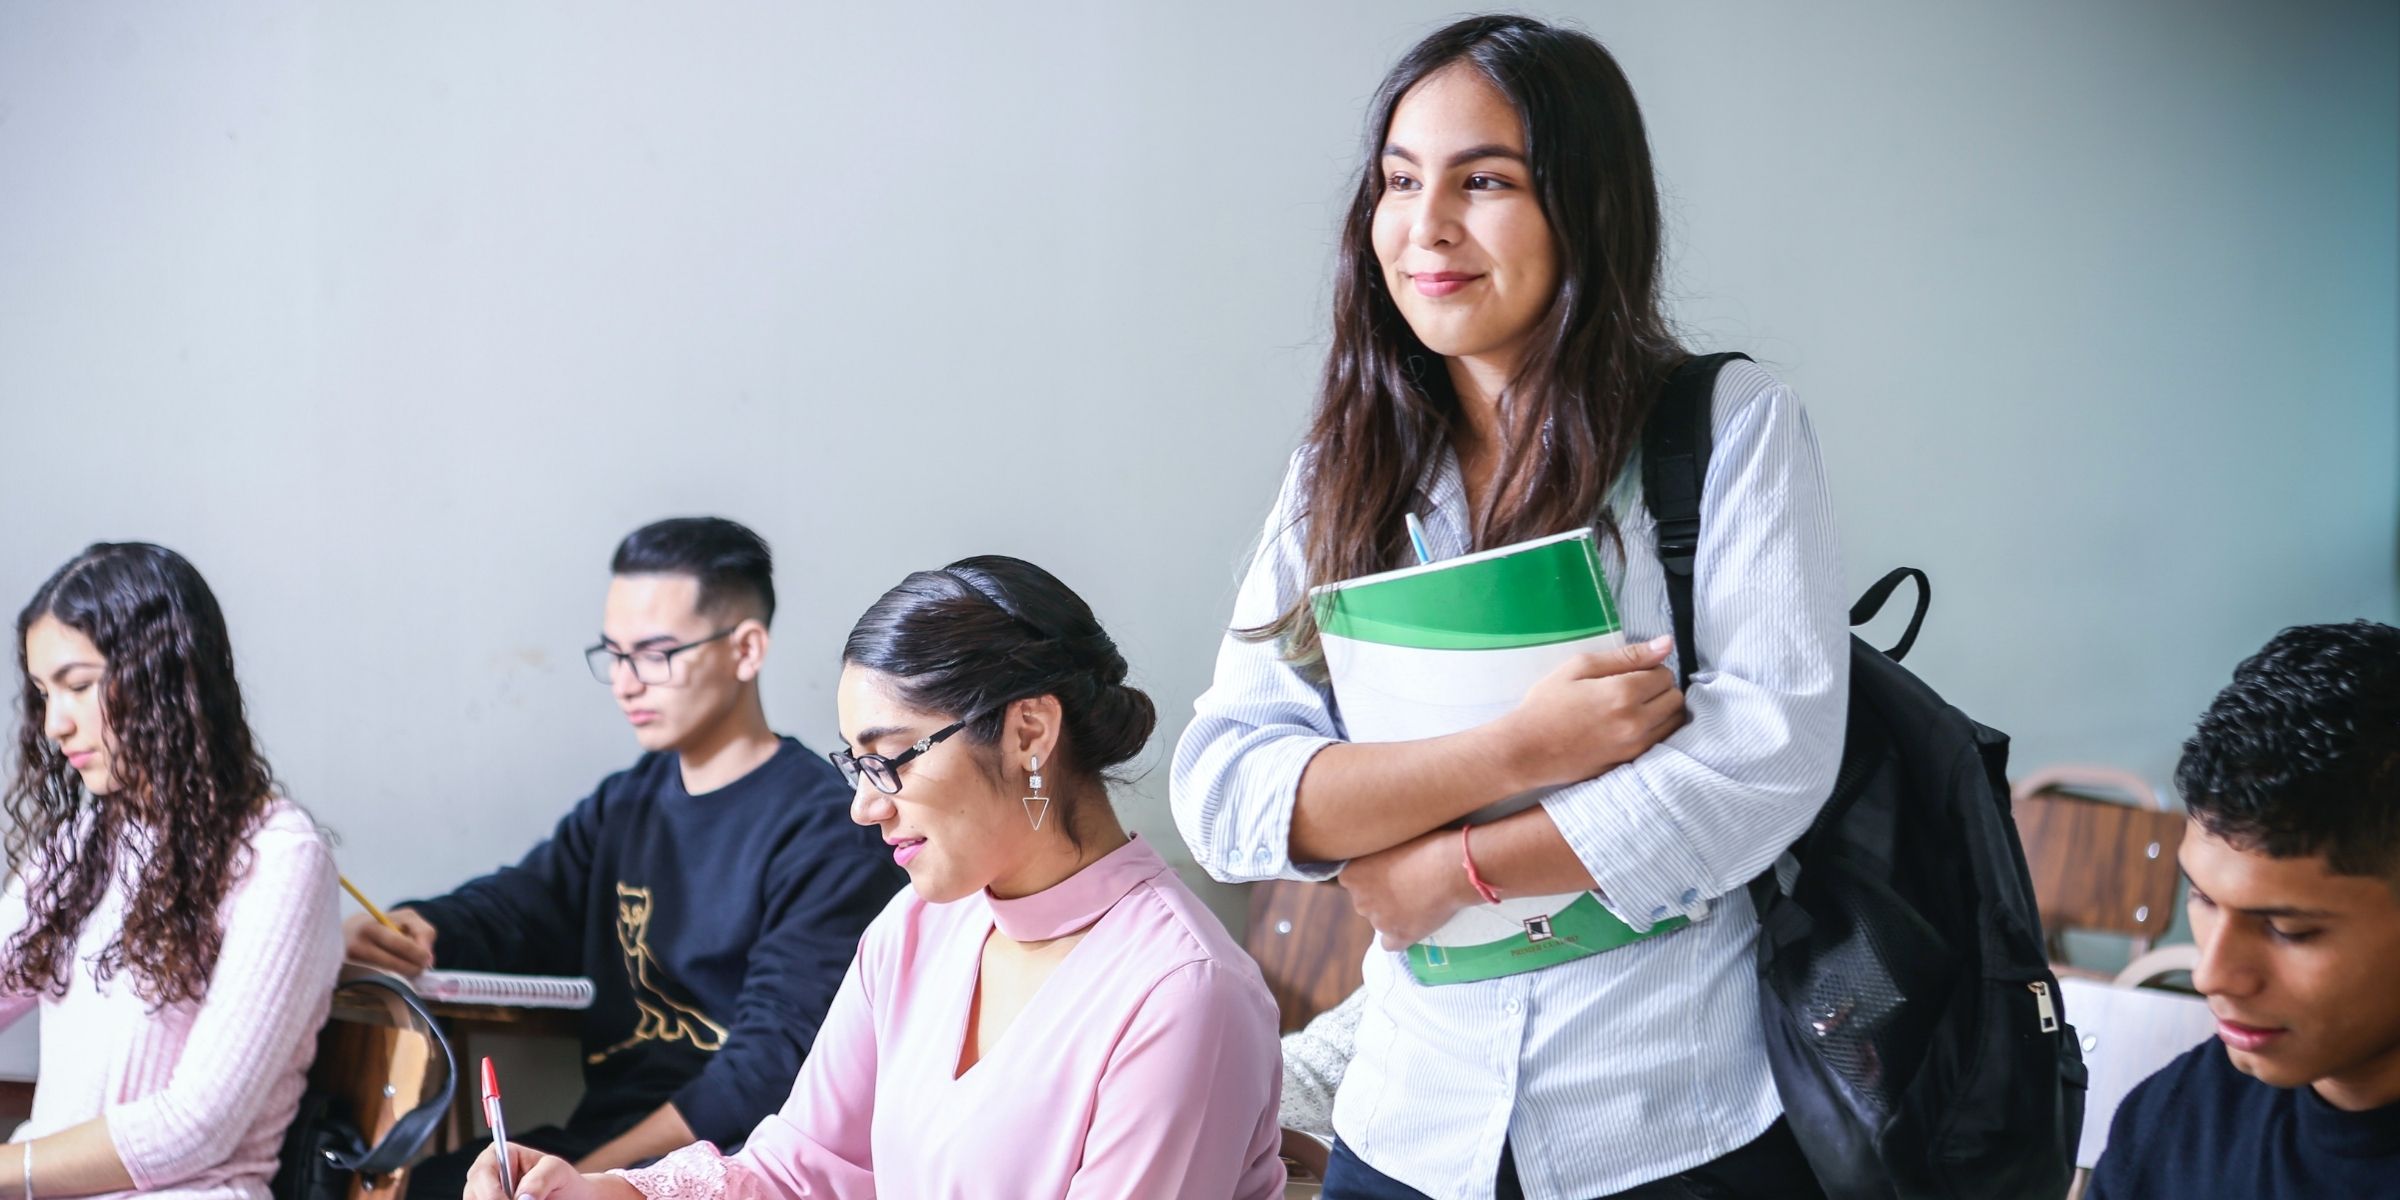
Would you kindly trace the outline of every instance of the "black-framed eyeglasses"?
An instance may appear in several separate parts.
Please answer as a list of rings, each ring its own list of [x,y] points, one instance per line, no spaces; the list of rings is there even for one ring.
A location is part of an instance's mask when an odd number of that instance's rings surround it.
[[[593,678],[604,684],[612,684],[614,669],[619,662],[628,666],[637,680],[647,685],[665,685],[672,679],[674,656],[695,648],[728,637],[739,625],[718,631],[706,637],[674,646],[621,651],[612,648],[604,641],[587,648],[585,657]]]
[[[898,794],[902,785],[897,770],[966,727],[971,720],[959,720],[920,740],[898,755],[888,757],[875,754],[857,755],[847,748],[830,752],[828,757],[841,773],[850,787],[856,788],[862,775],[882,794]]]

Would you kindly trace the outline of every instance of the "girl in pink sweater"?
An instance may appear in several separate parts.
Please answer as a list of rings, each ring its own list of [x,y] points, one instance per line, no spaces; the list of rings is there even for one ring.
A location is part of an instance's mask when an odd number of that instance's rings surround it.
[[[146,544],[96,544],[60,569],[37,592],[16,623],[24,680],[17,774],[6,790],[8,878],[0,896],[0,1025],[41,1008],[41,1067],[31,1118],[0,1153],[0,1200],[142,1193],[214,1200],[264,1200],[284,1130],[293,1118],[340,961],[335,866],[312,820],[283,798],[247,727],[225,624],[214,597],[192,565],[171,551]]]

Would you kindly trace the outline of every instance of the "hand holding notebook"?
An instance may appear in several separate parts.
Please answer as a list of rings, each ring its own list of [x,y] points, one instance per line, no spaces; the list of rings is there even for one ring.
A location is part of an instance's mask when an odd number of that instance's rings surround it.
[[[1538,696],[1526,710],[1559,727],[1534,723],[1524,746],[1594,761],[1539,764],[1529,778],[1568,781],[1595,776],[1611,766],[1610,737],[1590,727],[1588,710],[1621,709],[1622,696],[1593,692],[1624,687],[1577,669],[1579,656],[1620,651],[1626,644],[1599,559],[1597,536],[1588,529],[1316,588],[1311,597],[1341,718],[1351,741],[1415,741],[1479,727],[1518,711],[1537,688],[1565,693]],[[1676,918],[1637,935],[1587,891],[1541,896],[1499,896],[1467,907],[1409,950],[1410,970],[1421,984],[1465,982],[1515,974],[1598,953],[1686,923]],[[1554,788],[1534,787],[1470,815],[1468,824],[1497,820],[1537,804]],[[1672,721],[1681,703],[1668,689],[1655,708],[1634,707],[1633,721]]]
[[[1590,780],[1637,757],[1685,723],[1685,712],[1672,670],[1673,636],[1664,635],[1648,641],[1573,656],[1532,685],[1522,700],[1503,719],[1505,756],[1526,791]]]
[[[339,883],[364,910],[370,920],[352,920],[346,935],[348,960],[403,980],[424,998],[443,1002],[529,1008],[585,1009],[594,1003],[594,985],[589,978],[432,969],[435,929],[410,908],[383,910],[344,876]]]

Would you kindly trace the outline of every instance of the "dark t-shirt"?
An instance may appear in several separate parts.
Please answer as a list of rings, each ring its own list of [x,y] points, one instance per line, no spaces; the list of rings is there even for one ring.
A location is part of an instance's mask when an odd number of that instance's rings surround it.
[[[2221,1044],[2213,1039],[2189,1051],[2136,1087],[2117,1110],[2107,1145],[2086,1193],[2090,1200],[2190,1200],[2194,1198],[2314,1200],[2400,1196],[2400,1103],[2355,1113],[2337,1109],[2308,1088],[2273,1088],[2233,1068]]]
[[[737,1144],[786,1098],[867,925],[906,881],[876,831],[849,820],[850,792],[829,762],[788,737],[768,761],[731,784],[697,797],[684,790],[678,755],[652,752],[605,781],[522,860],[436,899],[410,902],[438,931],[435,950],[441,968],[590,976],[597,994],[583,1021],[585,1094],[567,1129],[605,1141],[671,1100],[697,1136],[726,1147]]]

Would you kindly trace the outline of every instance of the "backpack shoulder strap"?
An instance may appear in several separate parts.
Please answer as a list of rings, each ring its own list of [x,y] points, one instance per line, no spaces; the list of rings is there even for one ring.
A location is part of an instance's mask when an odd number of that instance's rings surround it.
[[[1643,481],[1645,501],[1657,524],[1656,553],[1664,572],[1673,620],[1680,681],[1687,684],[1697,665],[1693,610],[1694,567],[1700,531],[1700,507],[1713,441],[1713,392],[1718,373],[1726,362],[1749,357],[1735,352],[1689,357],[1673,371],[1647,419],[1643,434]]]

